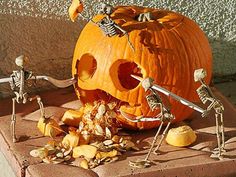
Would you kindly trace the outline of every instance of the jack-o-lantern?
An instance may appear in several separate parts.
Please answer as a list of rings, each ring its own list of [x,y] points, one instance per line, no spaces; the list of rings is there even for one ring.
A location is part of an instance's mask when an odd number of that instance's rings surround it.
[[[144,78],[149,77],[153,78],[157,84],[182,97],[193,102],[198,102],[198,98],[195,92],[198,85],[194,82],[193,74],[195,69],[202,68],[206,69],[208,75],[205,82],[209,83],[212,71],[212,56],[210,47],[207,38],[197,24],[188,18],[180,14],[171,11],[132,6],[120,6],[115,8],[113,12],[110,16],[119,26],[127,32],[130,42],[134,47],[134,51],[128,41],[127,35],[117,35],[110,37],[105,35],[103,30],[99,26],[94,23],[99,21],[106,15],[97,15],[93,18],[93,22],[88,22],[82,31],[77,42],[75,49],[72,66],[72,74],[78,76],[78,82],[75,89],[79,97],[83,103],[92,102],[96,100],[102,99],[106,101],[117,101],[120,106],[119,109],[128,114],[135,116],[143,115],[146,117],[152,117],[158,114],[158,111],[151,111],[147,103],[145,96],[145,92],[139,81],[132,78],[131,74],[137,75]],[[192,112],[192,110],[171,98],[168,98],[171,105],[171,111],[176,117],[175,121],[180,121],[187,118]],[[117,119],[126,127],[134,129],[149,129],[159,126],[159,121],[151,122],[142,122],[134,123],[130,122],[121,116]],[[150,12],[151,16],[151,20],[138,21],[140,14]]]

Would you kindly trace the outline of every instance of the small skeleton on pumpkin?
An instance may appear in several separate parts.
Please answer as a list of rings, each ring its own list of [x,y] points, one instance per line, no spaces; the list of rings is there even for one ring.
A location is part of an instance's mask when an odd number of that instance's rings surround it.
[[[215,112],[216,126],[216,131],[218,148],[216,148],[215,154],[214,154],[210,157],[216,157],[220,159],[222,159],[222,152],[225,152],[225,148],[224,150],[225,145],[224,128],[223,115],[224,107],[220,100],[215,97],[215,96],[208,85],[207,85],[203,79],[206,77],[206,71],[203,69],[199,69],[194,71],[194,78],[195,82],[199,82],[198,81],[202,84],[201,85],[196,91],[199,96],[200,99],[203,104],[207,104],[208,102],[210,103],[207,108],[205,113],[209,113],[213,108]],[[206,114],[202,114],[202,117],[206,116]]]
[[[160,140],[157,146],[154,151],[154,153],[156,153],[161,145],[172,121],[174,118],[173,114],[171,114],[170,110],[164,105],[160,96],[157,91],[155,91],[152,87],[153,84],[152,84],[154,80],[151,78],[147,78],[142,81],[142,85],[148,95],[146,97],[147,102],[151,110],[154,111],[154,110],[159,108],[160,109],[160,113],[154,118],[152,118],[153,120],[151,121],[157,120],[161,121],[161,123],[155,136],[152,143],[148,153],[144,160],[132,161],[129,162],[130,166],[141,168],[144,168],[150,166],[150,161],[148,160],[153,149],[156,143],[161,130],[164,123],[167,123],[166,127],[163,132]],[[140,121],[146,121],[141,119],[140,117]],[[146,119],[148,118],[143,118]]]
[[[98,12],[100,14],[106,15],[103,19],[97,22],[95,22],[102,30],[105,34],[106,36],[110,37],[121,34],[122,35],[126,35],[128,42],[133,51],[135,50],[133,45],[130,41],[128,33],[123,29],[113,20],[112,21],[111,14],[112,14],[114,10],[113,6],[112,6],[108,4],[102,3]]]
[[[111,15],[114,11],[114,7],[108,4],[102,3],[98,6],[98,12],[96,13],[106,15],[102,19],[96,22],[92,18],[88,20],[92,22],[96,25],[103,31],[106,36],[111,37],[118,35],[125,35],[127,38],[129,44],[133,51],[135,50],[133,45],[130,41],[128,33],[114,21],[111,17]],[[72,21],[74,21],[77,16],[79,15],[86,19],[88,19],[82,15],[83,8],[83,4],[81,1],[77,0],[73,0],[72,4],[69,9],[69,13]]]

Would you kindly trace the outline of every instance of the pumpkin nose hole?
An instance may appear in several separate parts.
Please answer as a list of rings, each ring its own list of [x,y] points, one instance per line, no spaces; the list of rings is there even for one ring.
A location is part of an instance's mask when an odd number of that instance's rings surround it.
[[[135,79],[132,76],[131,78],[131,74],[136,75],[142,77],[141,69],[140,69],[136,63],[132,62],[127,62],[119,65],[118,70],[118,78],[120,82],[121,85],[126,89],[130,90],[136,88],[139,84],[140,82]]]
[[[85,54],[79,59],[81,60],[78,60],[76,65],[78,78],[83,81],[85,81],[92,78],[97,68],[97,62],[95,58],[90,54]]]

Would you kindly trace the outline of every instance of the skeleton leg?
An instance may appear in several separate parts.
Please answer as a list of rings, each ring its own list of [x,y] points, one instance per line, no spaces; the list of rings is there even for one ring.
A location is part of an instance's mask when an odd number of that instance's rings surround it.
[[[224,149],[225,145],[225,141],[224,128],[224,124],[223,115],[224,114],[220,113],[220,120],[221,126],[220,124],[221,128],[221,132],[222,144],[221,145],[222,151],[226,151]]]
[[[15,106],[16,98],[13,98],[12,101],[12,109],[11,124],[11,135],[12,133],[13,143],[15,143],[17,141],[15,131],[16,116],[15,113]]]
[[[155,136],[152,142],[152,144],[148,153],[146,157],[145,156],[145,161],[147,161],[149,157],[156,142],[159,135],[161,129],[163,125],[163,123],[162,121]]]
[[[41,97],[37,95],[35,97],[29,98],[29,101],[33,101],[33,100],[37,99],[38,104],[40,109],[41,115],[41,117],[45,118],[45,113],[43,104],[41,100]]]
[[[171,123],[170,121],[169,121],[165,129],[162,134],[162,136],[157,146],[154,151],[155,154],[157,154],[157,152],[159,149],[159,148],[161,145],[163,141],[167,131],[168,131],[169,127]]]
[[[45,113],[43,104],[41,100],[41,97],[37,95],[36,97],[37,99],[38,104],[39,104],[41,115],[41,117],[45,118]]]
[[[218,130],[219,134],[217,138],[218,146],[219,147],[214,149],[214,153],[218,154],[220,151],[220,155],[218,156],[222,155],[222,153],[226,152],[224,148],[225,147],[225,143],[224,128],[223,117],[222,113],[216,113],[215,116],[217,116]],[[219,136],[219,141],[218,139]],[[219,143],[220,141],[220,145]]]
[[[130,40],[129,35],[125,30],[118,25],[116,24],[114,24],[116,28],[120,30],[127,38],[127,40],[129,44],[133,51],[135,51],[135,49],[133,45]]]
[[[133,45],[130,40],[129,36],[126,32],[125,34],[127,38],[127,42],[128,40],[129,45],[134,52],[135,50],[135,49]]]
[[[218,151],[217,154],[219,158],[221,155],[221,140],[220,135],[219,120],[219,116],[218,118],[219,114],[217,113],[215,114],[216,122],[216,133],[217,139],[218,149],[217,149]]]

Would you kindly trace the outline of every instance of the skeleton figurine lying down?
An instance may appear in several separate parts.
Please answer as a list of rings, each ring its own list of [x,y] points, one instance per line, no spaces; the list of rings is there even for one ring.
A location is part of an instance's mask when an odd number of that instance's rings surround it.
[[[29,71],[25,70],[24,65],[28,58],[22,55],[18,57],[15,60],[16,65],[19,67],[19,70],[13,71],[9,78],[4,78],[0,79],[0,84],[9,82],[12,90],[14,92],[15,96],[12,100],[12,107],[11,126],[11,130],[13,142],[16,142],[17,140],[15,132],[16,116],[15,109],[15,105],[16,103],[20,104],[24,104],[28,101],[32,101],[37,100],[37,102],[39,106],[41,114],[41,117],[45,119],[46,122],[46,119],[43,104],[41,100],[40,96],[37,95],[33,97],[29,97],[28,93],[25,90],[26,81],[29,80],[36,80],[41,79],[49,81],[49,82],[58,87],[62,88],[67,87],[71,85],[77,81],[73,78],[65,80],[57,80],[51,77],[47,76],[34,76],[32,71]]]

